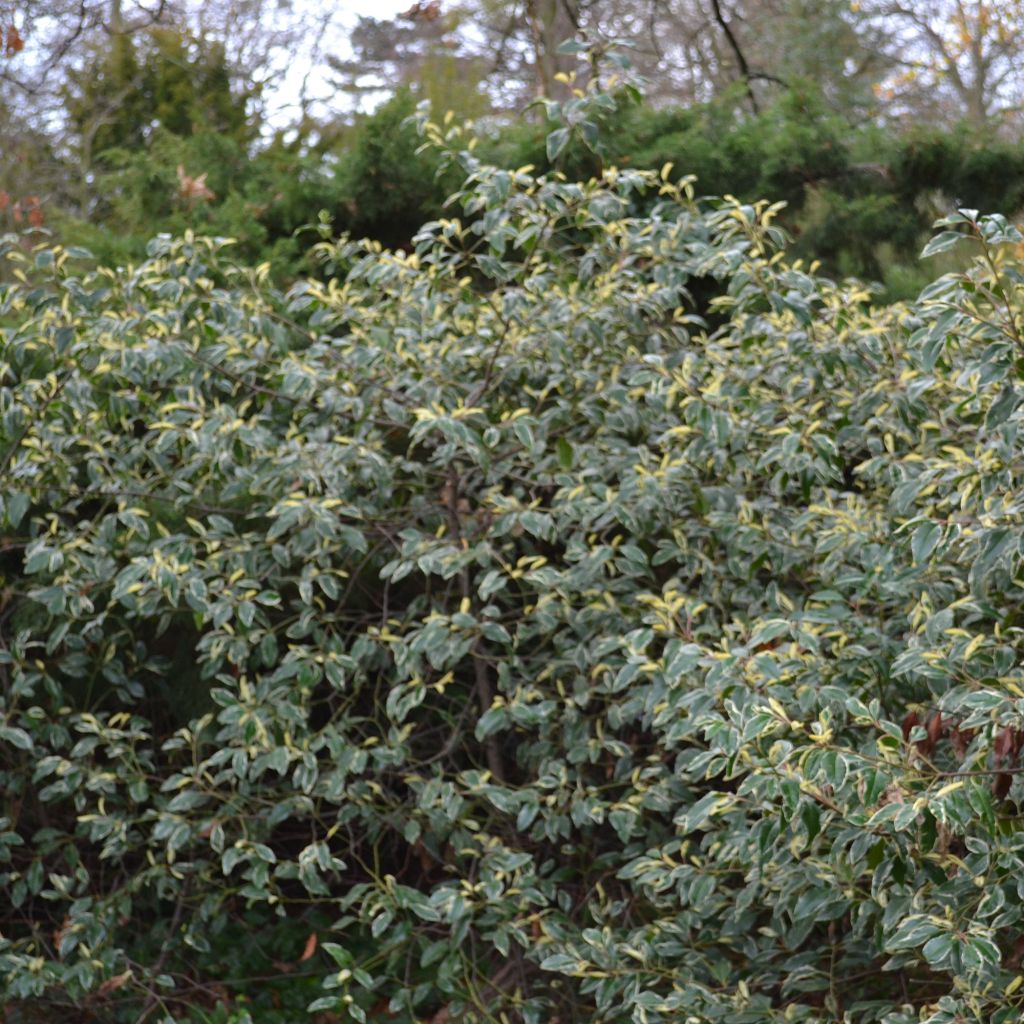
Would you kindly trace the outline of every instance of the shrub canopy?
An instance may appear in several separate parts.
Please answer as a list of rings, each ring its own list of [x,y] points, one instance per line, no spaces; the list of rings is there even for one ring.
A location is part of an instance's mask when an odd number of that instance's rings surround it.
[[[491,168],[463,153],[462,217],[426,224],[408,253],[344,241],[320,246],[329,274],[282,293],[210,238],[157,239],[146,262],[122,271],[92,270],[79,252],[6,246],[0,300],[0,465],[3,469],[0,886],[0,985],[15,1022],[83,1007],[105,1020],[178,1019],[231,982],[225,943],[256,950],[283,934],[314,975],[313,1010],[359,1021],[390,1008],[398,1021],[817,1022],[1006,1021],[1020,1019],[1024,836],[1018,829],[1022,709],[1022,280],[1013,256],[1022,239],[1002,218],[958,214],[932,249],[972,237],[981,254],[967,275],[941,278],[913,304],[873,310],[861,285],[829,281],[785,260],[771,207],[695,198],[687,179],[613,168],[588,183]]]

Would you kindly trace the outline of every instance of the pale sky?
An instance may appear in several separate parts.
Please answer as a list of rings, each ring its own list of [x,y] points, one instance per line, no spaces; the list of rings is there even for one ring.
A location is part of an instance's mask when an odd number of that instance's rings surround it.
[[[294,0],[293,11],[328,26],[322,35],[312,40],[306,53],[301,55],[285,69],[278,88],[274,90],[270,106],[274,111],[271,120],[280,124],[289,124],[305,79],[307,92],[320,107],[351,108],[352,102],[349,97],[339,96],[331,89],[329,72],[322,55],[328,53],[342,57],[349,56],[348,35],[360,16],[387,19],[409,9],[414,0],[337,0],[333,3],[316,0]]]

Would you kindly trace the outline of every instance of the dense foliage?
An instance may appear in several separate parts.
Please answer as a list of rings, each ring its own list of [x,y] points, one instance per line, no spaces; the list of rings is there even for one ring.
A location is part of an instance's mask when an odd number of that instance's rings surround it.
[[[239,973],[294,977],[320,1020],[592,1022],[1007,1022],[1022,1014],[1021,652],[1022,464],[1019,455],[1024,280],[1015,260],[1022,238],[1003,218],[956,214],[929,252],[973,244],[978,256],[964,275],[941,277],[913,304],[875,310],[860,284],[832,282],[785,258],[773,207],[695,198],[688,178],[611,167],[589,181],[497,169],[462,151],[458,133],[427,127],[468,174],[458,217],[427,223],[409,251],[325,240],[323,277],[281,291],[210,238],[157,239],[141,265],[95,270],[81,252],[4,244],[0,418],[2,489],[0,979],[8,1021],[202,1019],[240,990]]]
[[[956,0],[661,0],[531,0],[511,6],[491,0],[417,0],[392,17],[354,17],[344,4],[312,10],[274,0],[183,0],[132,13],[118,0],[36,0],[0,17],[0,230],[32,231],[43,224],[61,245],[88,247],[107,266],[139,262],[154,234],[193,231],[238,239],[237,259],[269,264],[278,283],[308,272],[309,225],[325,210],[335,230],[406,247],[423,221],[442,215],[442,203],[456,183],[438,182],[400,122],[417,100],[486,125],[480,153],[509,170],[529,163],[545,170],[545,138],[551,126],[523,112],[534,97],[567,98],[577,55],[559,46],[567,38],[600,40],[582,77],[611,71],[607,50],[625,43],[651,101],[619,117],[606,156],[618,167],[658,167],[671,160],[680,173],[695,174],[702,194],[787,201],[779,221],[794,238],[793,254],[821,262],[825,273],[882,282],[886,299],[911,299],[928,281],[916,258],[932,221],[962,206],[1017,214],[1024,206],[1024,157],[1019,69],[1024,58],[1024,0],[992,0],[966,7]],[[572,176],[594,174],[594,162],[571,150],[560,166]]]
[[[1024,207],[1024,147],[961,129],[937,128],[893,135],[870,126],[854,129],[808,87],[789,91],[755,118],[743,110],[742,97],[728,95],[709,104],[657,109],[642,104],[619,111],[607,136],[606,163],[621,167],[659,167],[668,162],[696,179],[698,194],[733,195],[747,202],[766,196],[786,203],[778,219],[793,238],[792,255],[821,261],[827,273],[882,282],[886,298],[909,299],[928,283],[930,271],[916,260],[933,221],[961,205],[1016,213]],[[270,261],[278,279],[290,280],[309,268],[302,262],[312,237],[305,229],[324,210],[335,230],[406,248],[422,222],[444,214],[444,202],[459,180],[436,177],[436,160],[418,151],[419,140],[408,118],[416,111],[416,95],[402,91],[351,125],[303,129],[261,144],[211,124],[212,116],[199,111],[189,128],[174,123],[149,131],[141,144],[109,146],[88,176],[88,187],[99,194],[93,202],[70,202],[64,212],[47,203],[47,223],[63,244],[88,246],[104,264],[137,263],[154,233],[187,230],[236,238],[239,258],[254,263]],[[512,124],[492,124],[479,140],[481,157],[510,170],[529,164],[549,170],[545,139],[552,125],[528,117]],[[573,178],[600,173],[600,163],[586,147],[574,143],[560,157],[558,167]],[[214,197],[196,203],[178,194],[177,166],[205,176]],[[223,98],[201,94],[209,106]],[[126,115],[123,132],[134,122]]]
[[[325,132],[314,147],[301,134],[286,141],[283,132],[258,147],[237,132],[228,132],[199,119],[187,133],[163,126],[149,132],[143,144],[104,149],[102,164],[90,177],[101,197],[91,205],[79,204],[76,215],[50,209],[48,225],[64,246],[87,246],[105,264],[118,265],[141,260],[154,233],[180,234],[187,230],[236,240],[236,257],[254,264],[269,262],[276,278],[290,280],[310,268],[305,258],[316,235],[310,227],[323,212],[337,232],[369,237],[389,245],[407,245],[421,224],[440,210],[447,195],[459,182],[437,177],[437,160],[419,151],[421,141],[408,120],[416,111],[416,100],[405,90],[353,125]],[[178,167],[202,178],[210,194],[197,200],[181,193]]]

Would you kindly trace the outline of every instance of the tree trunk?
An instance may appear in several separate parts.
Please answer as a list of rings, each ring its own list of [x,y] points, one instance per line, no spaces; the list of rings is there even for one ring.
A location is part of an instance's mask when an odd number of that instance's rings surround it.
[[[555,96],[559,88],[554,76],[561,71],[568,71],[571,67],[571,61],[558,53],[558,47],[564,41],[573,37],[578,29],[573,12],[567,0],[526,0],[526,15],[533,45],[535,89],[538,98]]]

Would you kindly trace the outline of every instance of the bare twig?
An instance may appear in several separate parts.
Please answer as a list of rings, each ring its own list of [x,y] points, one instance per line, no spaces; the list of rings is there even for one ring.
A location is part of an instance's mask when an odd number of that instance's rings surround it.
[[[752,85],[752,77],[750,67],[733,31],[721,8],[720,0],[711,0],[715,20],[722,31],[736,59],[740,74],[740,78],[744,82],[747,94],[754,114],[759,114],[759,106]]]

